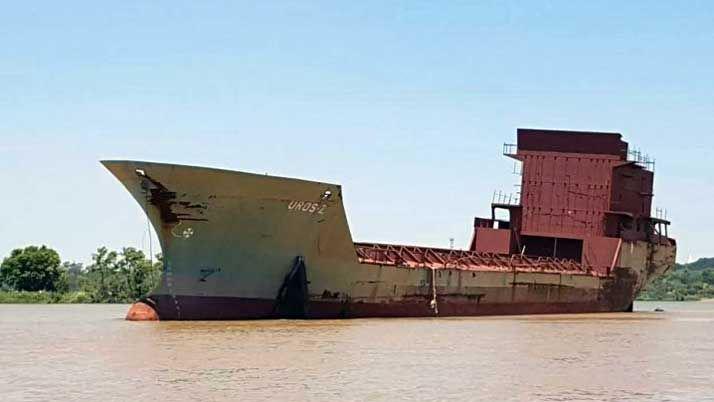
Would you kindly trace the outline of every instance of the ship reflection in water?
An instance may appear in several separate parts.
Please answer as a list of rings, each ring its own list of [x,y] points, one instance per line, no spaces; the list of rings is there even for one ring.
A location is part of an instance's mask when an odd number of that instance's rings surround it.
[[[0,305],[0,391],[3,401],[28,400],[325,400],[385,401],[402,400],[464,401],[469,400],[712,400],[714,393],[713,359],[714,303],[636,303],[636,313],[435,319],[379,319],[319,321],[167,322],[141,323],[123,321],[126,305]],[[666,311],[653,312],[659,306]]]

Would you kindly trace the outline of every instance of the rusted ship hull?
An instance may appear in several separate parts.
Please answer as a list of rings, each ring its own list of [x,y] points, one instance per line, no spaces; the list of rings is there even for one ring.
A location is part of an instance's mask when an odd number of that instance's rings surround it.
[[[343,297],[323,291],[310,294],[302,310],[295,312],[281,311],[277,298],[252,298],[154,294],[140,302],[149,306],[162,320],[222,320],[284,318],[304,318],[323,319],[332,318],[474,316],[536,314],[557,314],[631,311],[633,301],[640,289],[647,274],[624,268],[618,269],[615,276],[608,278],[565,273],[555,273],[468,271],[459,269],[438,269],[435,275],[423,268],[405,268],[366,266],[362,269],[378,269],[377,277],[388,278],[391,270],[402,269],[421,271],[425,280],[415,284],[371,280],[370,294],[356,294],[352,297]],[[416,293],[399,295],[395,292],[381,292],[379,287],[385,288],[391,285],[392,289],[408,287],[416,289]],[[497,283],[503,286],[486,287],[484,283]],[[652,273],[650,279],[660,274]]]
[[[553,255],[530,255],[517,235],[517,218],[508,229],[479,228],[479,219],[470,251],[353,242],[347,222],[340,185],[206,168],[135,161],[104,161],[104,165],[121,181],[146,213],[159,236],[165,267],[159,287],[133,307],[126,318],[140,320],[197,320],[285,318],[418,317],[600,312],[629,310],[636,295],[650,281],[673,267],[676,249],[674,241],[665,236],[641,238],[583,238],[582,255],[564,259],[560,249],[553,249]],[[571,244],[573,239],[563,239],[560,244]]]
[[[303,316],[298,317],[281,315],[274,312],[275,301],[268,299],[252,299],[224,297],[178,296],[175,300],[170,296],[152,296],[149,305],[154,307],[161,320],[229,320],[287,318],[331,319],[343,318],[434,317],[517,315],[532,314],[561,314],[630,311],[628,306],[611,306],[605,303],[593,302],[581,302],[559,303],[550,302],[532,303],[525,302],[503,303],[443,302],[438,303],[438,315],[430,306],[430,299],[419,302],[396,301],[385,303],[354,303],[346,305],[338,302],[312,301],[308,310]],[[175,302],[181,306],[180,311],[175,308]]]

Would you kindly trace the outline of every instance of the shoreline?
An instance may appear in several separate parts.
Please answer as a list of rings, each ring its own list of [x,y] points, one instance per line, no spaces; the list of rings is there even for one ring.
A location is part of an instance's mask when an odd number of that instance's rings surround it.
[[[133,301],[124,300],[120,301],[112,301],[92,300],[92,295],[86,292],[81,291],[65,292],[56,292],[38,291],[34,292],[22,291],[0,291],[0,305],[3,304],[131,304]],[[714,303],[714,298],[703,298],[694,300],[666,300],[668,299],[654,300],[649,299],[641,300],[635,300],[635,302],[691,302]]]

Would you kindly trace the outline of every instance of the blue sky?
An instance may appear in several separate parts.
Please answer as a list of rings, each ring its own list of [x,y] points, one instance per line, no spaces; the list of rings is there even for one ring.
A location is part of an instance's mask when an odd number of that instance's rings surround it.
[[[97,161],[107,158],[127,158],[204,165],[341,183],[354,240],[447,246],[453,236],[457,247],[468,247],[474,215],[487,215],[493,190],[514,191],[513,162],[501,156],[501,143],[514,141],[517,126],[623,132],[626,141],[657,158],[654,205],[667,209],[680,245],[679,259],[712,255],[714,182],[711,161],[714,120],[714,3],[629,1],[473,2],[228,2],[197,1],[49,2],[5,2],[0,17],[0,254],[7,255],[11,248],[41,243],[57,248],[64,259],[86,261],[97,247],[147,246],[145,218],[131,197]]]

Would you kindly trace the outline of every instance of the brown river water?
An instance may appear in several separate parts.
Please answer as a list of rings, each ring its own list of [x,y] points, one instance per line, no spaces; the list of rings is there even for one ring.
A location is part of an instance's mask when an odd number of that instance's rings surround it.
[[[90,400],[101,401],[271,400],[276,401],[390,401],[401,400],[434,401],[502,401],[629,400],[714,401],[714,302],[650,303],[636,303],[636,313],[433,319],[378,319],[303,321],[288,320],[228,322],[127,322],[122,319],[128,307],[124,305],[0,305],[0,401]],[[665,308],[665,312],[652,312],[655,307]]]

